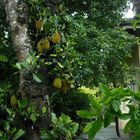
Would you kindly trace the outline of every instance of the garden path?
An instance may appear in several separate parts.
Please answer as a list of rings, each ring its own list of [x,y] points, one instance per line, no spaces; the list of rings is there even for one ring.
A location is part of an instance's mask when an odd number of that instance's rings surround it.
[[[122,130],[120,130],[121,136],[122,137],[118,137],[116,133],[115,127],[115,123],[112,123],[109,127],[105,128],[102,128],[96,135],[94,139],[95,140],[130,140],[130,138],[126,135],[124,134]],[[85,138],[82,140],[87,140],[87,135],[82,136]]]

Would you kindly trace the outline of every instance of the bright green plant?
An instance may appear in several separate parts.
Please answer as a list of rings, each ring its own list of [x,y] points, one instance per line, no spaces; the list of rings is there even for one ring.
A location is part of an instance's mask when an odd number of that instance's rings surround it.
[[[140,118],[139,120],[140,112],[140,92],[136,93],[135,93],[130,90],[126,88],[115,88],[111,90],[106,86],[102,84],[100,85],[101,93],[102,93],[99,101],[94,99],[92,101],[92,106],[90,112],[89,110],[85,110],[77,111],[77,113],[80,117],[90,119],[94,118],[94,121],[90,122],[86,125],[84,129],[84,133],[88,133],[88,136],[89,140],[93,139],[98,131],[100,130],[102,126],[106,127],[112,122],[116,115],[118,118],[125,119],[130,119],[126,125],[124,129],[124,132],[127,133],[132,132],[133,136],[132,138],[133,140],[137,140],[139,137],[139,126]],[[120,107],[122,102],[126,102],[124,101],[128,101],[128,105],[129,111],[128,113],[122,113],[122,111]]]
[[[64,114],[61,114],[61,116],[57,118],[55,114],[53,112],[51,115],[52,125],[52,129],[50,131],[46,131],[42,130],[41,133],[41,140],[53,140],[51,139],[56,140],[72,140],[76,135],[76,133],[79,127],[78,123],[72,121],[70,117]]]

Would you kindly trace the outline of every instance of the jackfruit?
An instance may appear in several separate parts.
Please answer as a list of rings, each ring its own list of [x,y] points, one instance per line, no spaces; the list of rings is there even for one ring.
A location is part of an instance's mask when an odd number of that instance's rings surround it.
[[[35,20],[35,25],[36,29],[41,29],[43,25],[43,24],[42,20],[37,20],[36,22]]]
[[[50,41],[49,43],[48,39],[42,39],[38,42],[37,46],[37,49],[39,53],[42,53],[47,51],[50,47]]]
[[[60,33],[57,31],[52,35],[52,41],[55,45],[56,44],[60,43],[61,39]]]
[[[63,9],[63,5],[61,3],[58,7],[58,9],[61,13]]]
[[[55,78],[53,84],[54,87],[60,89],[61,89],[62,85],[62,82],[60,78]]]
[[[12,95],[11,98],[10,102],[11,106],[16,106],[17,104],[17,99],[15,95]]]

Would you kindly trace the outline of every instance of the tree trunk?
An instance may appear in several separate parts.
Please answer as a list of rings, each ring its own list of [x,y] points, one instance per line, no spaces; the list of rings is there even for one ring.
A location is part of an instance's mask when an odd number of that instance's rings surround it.
[[[22,0],[4,0],[5,4],[5,8],[7,19],[8,24],[9,22],[9,30],[11,33],[13,45],[15,50],[18,62],[24,62],[32,48],[28,34],[28,7],[26,3]],[[44,99],[44,98],[48,93],[47,81],[45,84],[39,84],[33,81],[32,78],[25,78],[26,72],[26,70],[21,70],[20,73],[20,77],[19,82],[20,80],[19,86],[19,90],[18,95],[19,93],[22,98],[28,98],[29,102],[29,104],[33,105],[35,109],[42,109],[43,106],[47,107],[47,108],[49,112],[49,104],[48,100]],[[42,120],[40,120],[39,125],[36,127],[47,127],[48,123],[46,122],[46,118],[42,118]],[[47,120],[48,122],[48,117]]]

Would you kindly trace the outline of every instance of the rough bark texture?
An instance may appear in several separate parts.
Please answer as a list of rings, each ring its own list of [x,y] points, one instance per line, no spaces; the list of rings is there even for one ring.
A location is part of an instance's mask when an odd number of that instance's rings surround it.
[[[18,62],[22,62],[25,61],[26,57],[28,56],[29,52],[32,48],[28,34],[28,7],[24,1],[22,0],[5,0],[5,8],[7,17],[7,21],[9,24],[9,30],[11,33],[13,45],[14,46],[18,61]],[[47,107],[49,111],[49,105],[47,100],[45,99],[44,101],[44,96],[47,95],[48,90],[47,88],[47,84],[39,84],[35,82],[31,79],[30,78],[26,79],[25,77],[26,73],[25,69],[20,72],[20,76],[19,93],[22,98],[28,98],[31,105],[32,103],[36,109],[41,109],[43,105],[44,106],[48,106]],[[37,127],[46,127],[47,123],[45,118],[43,118],[40,122],[39,126]],[[32,138],[28,138],[31,140],[32,140]]]
[[[24,10],[21,11],[25,12],[22,14],[25,14],[26,19],[22,19],[26,21],[25,22],[21,24],[19,21],[19,14],[17,12],[18,9],[20,5],[19,6],[19,1],[11,0],[5,0],[5,7],[7,18],[7,22],[8,22],[10,26],[10,30],[12,35],[12,39],[13,45],[15,49],[18,60],[20,62],[24,61],[28,54],[31,49],[30,39],[28,37],[27,33],[28,29],[27,18],[27,8],[26,4],[22,5],[21,3],[21,6],[23,6]],[[20,75],[20,85],[22,85],[24,81],[23,72],[21,72]]]

